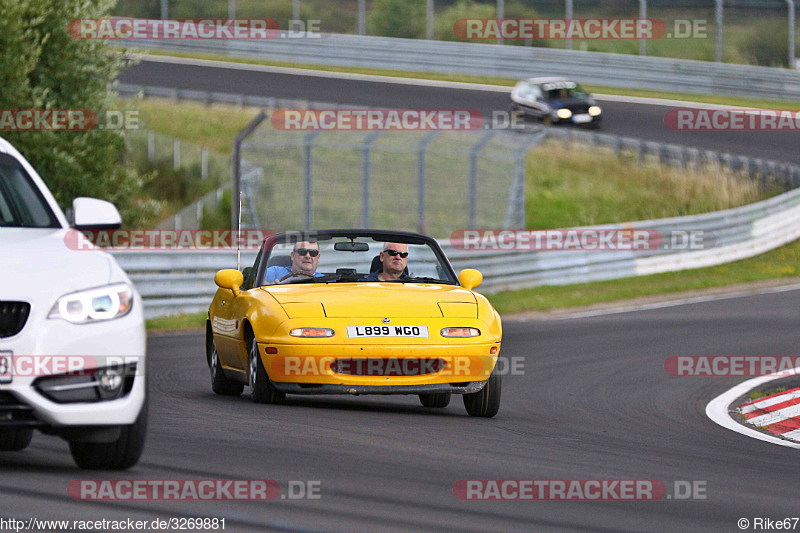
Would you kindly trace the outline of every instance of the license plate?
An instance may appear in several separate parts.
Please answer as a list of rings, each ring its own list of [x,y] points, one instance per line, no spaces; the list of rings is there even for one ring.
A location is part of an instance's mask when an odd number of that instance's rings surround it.
[[[0,351],[0,383],[10,383],[12,380],[12,352],[6,351]]]
[[[378,326],[347,326],[348,338],[375,337],[405,337],[428,338],[428,328],[424,326],[392,325],[393,326],[382,325]]]
[[[591,122],[592,118],[591,115],[587,114],[577,114],[573,116],[573,122],[576,123],[584,123]]]

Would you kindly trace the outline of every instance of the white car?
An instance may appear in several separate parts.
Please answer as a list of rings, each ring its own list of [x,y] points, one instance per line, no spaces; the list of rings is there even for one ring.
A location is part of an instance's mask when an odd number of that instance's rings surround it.
[[[137,463],[144,445],[147,421],[145,366],[146,339],[141,296],[111,255],[95,249],[78,249],[68,244],[78,229],[115,228],[121,224],[120,214],[111,203],[91,198],[76,198],[73,203],[73,229],[40,176],[12,145],[0,137],[0,451],[20,451],[30,444],[34,429],[66,439],[75,462],[84,469],[127,469]]]

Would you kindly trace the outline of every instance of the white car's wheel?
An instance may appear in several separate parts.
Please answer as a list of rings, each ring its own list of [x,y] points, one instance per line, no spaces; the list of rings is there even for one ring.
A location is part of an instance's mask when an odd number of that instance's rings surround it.
[[[92,442],[70,441],[69,446],[73,459],[80,468],[100,470],[123,470],[134,466],[138,461],[142,453],[144,445],[147,425],[148,407],[146,400],[134,424],[122,427],[120,437],[115,441],[109,443],[103,442]]]
[[[29,428],[11,428],[0,430],[0,451],[19,451],[25,449],[31,442],[33,433],[33,429]]]

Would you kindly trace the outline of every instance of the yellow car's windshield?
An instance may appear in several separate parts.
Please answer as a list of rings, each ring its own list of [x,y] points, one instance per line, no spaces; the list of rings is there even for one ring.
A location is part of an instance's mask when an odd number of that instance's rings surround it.
[[[313,242],[301,241],[274,244],[265,260],[266,264],[258,284],[263,285],[294,283],[363,282],[421,282],[457,284],[450,267],[444,263],[444,255],[431,244],[423,244],[381,241],[362,236],[357,238],[335,237]]]

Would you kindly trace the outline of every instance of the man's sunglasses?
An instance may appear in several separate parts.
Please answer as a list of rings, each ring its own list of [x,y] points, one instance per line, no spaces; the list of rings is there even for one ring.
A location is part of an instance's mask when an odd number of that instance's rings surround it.
[[[306,249],[300,248],[302,249],[298,249],[294,250],[294,252],[301,256],[305,256],[307,254],[311,256],[312,257],[317,257],[319,254],[319,250],[313,249]]]
[[[393,257],[398,255],[402,258],[404,258],[408,257],[409,253],[407,252],[400,252],[396,250],[390,249],[388,249],[383,251]]]

